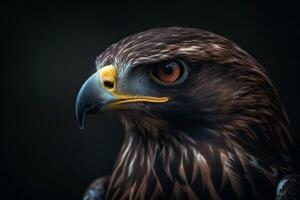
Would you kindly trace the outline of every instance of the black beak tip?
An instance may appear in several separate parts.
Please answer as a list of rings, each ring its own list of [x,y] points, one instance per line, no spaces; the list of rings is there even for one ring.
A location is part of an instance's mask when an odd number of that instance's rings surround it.
[[[80,130],[83,130],[84,129],[84,125],[80,124],[82,125],[79,125]]]
[[[84,121],[82,120],[83,121],[78,121],[79,126],[80,130],[83,130],[84,128]]]
[[[86,112],[84,111],[80,111],[80,108],[79,110],[77,106],[76,109],[76,116],[77,122],[78,124],[80,129],[83,130],[84,128],[85,122],[85,118]]]

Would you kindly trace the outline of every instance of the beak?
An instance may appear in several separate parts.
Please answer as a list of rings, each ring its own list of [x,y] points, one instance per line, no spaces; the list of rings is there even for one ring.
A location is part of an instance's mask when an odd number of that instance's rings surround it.
[[[84,122],[86,113],[90,114],[94,114],[102,110],[104,106],[111,102],[115,100],[114,96],[104,90],[101,86],[100,79],[97,72],[96,72],[86,80],[84,84],[82,86],[78,94],[76,102],[76,115],[77,121],[81,129],[85,128],[84,127]]]
[[[100,69],[86,80],[79,92],[76,101],[76,117],[79,125],[82,130],[84,128],[85,114],[94,114],[104,110],[110,110],[123,109],[122,104],[135,103],[163,103],[169,100],[167,97],[158,97],[144,96],[123,94],[119,93],[116,88],[117,82],[117,73],[116,69],[113,65],[109,65]]]

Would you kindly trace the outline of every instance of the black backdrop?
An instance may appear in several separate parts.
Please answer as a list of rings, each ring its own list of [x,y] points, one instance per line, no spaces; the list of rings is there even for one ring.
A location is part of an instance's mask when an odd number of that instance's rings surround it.
[[[76,95],[82,83],[95,69],[94,60],[97,55],[112,43],[130,34],[153,27],[178,25],[202,28],[218,33],[234,41],[260,61],[267,69],[274,83],[278,88],[291,120],[292,128],[295,134],[300,130],[299,103],[299,28],[298,9],[296,4],[286,1],[282,4],[248,1],[224,2],[199,1],[183,1],[179,3],[172,1],[152,2],[154,1],[135,2],[125,1],[121,4],[115,1],[103,2],[99,0],[98,3],[81,3],[19,2],[1,3],[1,99],[0,166],[1,200],[5,195],[9,199],[80,199],[87,185],[96,177],[110,173],[122,141],[123,135],[121,124],[115,116],[107,114],[89,117],[86,129],[80,132],[75,121],[74,106]]]

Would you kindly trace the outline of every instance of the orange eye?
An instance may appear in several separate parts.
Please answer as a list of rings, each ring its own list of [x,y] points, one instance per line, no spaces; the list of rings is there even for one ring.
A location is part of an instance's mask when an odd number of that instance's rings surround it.
[[[154,67],[152,72],[152,76],[159,81],[157,82],[159,82],[163,84],[171,84],[177,82],[182,76],[185,70],[184,64],[178,61],[174,61],[172,62],[171,62],[161,66]]]

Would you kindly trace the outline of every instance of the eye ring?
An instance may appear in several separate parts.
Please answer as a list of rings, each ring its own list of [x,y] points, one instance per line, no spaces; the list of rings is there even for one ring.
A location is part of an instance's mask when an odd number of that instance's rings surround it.
[[[151,79],[155,81],[157,83],[164,86],[173,86],[181,84],[186,78],[188,74],[188,69],[186,64],[183,60],[176,59],[153,67],[150,71],[150,75]]]

